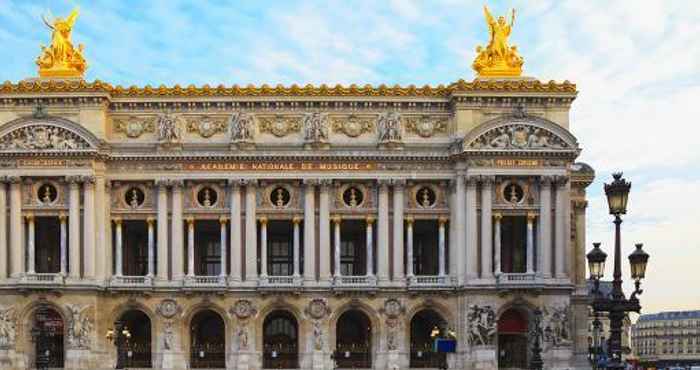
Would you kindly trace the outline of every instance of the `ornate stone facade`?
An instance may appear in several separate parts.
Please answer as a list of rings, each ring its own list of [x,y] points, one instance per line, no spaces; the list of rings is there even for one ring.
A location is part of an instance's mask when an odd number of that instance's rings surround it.
[[[0,84],[0,219],[0,366],[12,370],[33,367],[36,355],[30,332],[37,325],[36,308],[43,304],[52,313],[40,320],[62,340],[63,366],[83,369],[114,366],[117,353],[104,336],[117,320],[127,323],[135,347],[132,367],[183,369],[201,365],[239,369],[285,368],[332,369],[332,352],[341,366],[359,364],[375,369],[405,369],[430,364],[429,333],[436,327],[456,332],[458,353],[448,358],[450,369],[496,369],[505,338],[521,341],[527,333],[501,331],[503,325],[525,330],[535,307],[543,308],[550,333],[543,352],[548,369],[571,369],[585,364],[587,332],[578,322],[586,317],[584,244],[586,186],[594,179],[591,167],[574,162],[581,149],[569,129],[568,109],[576,94],[573,85],[521,80],[460,82],[436,88],[311,87],[126,89],[99,82],[52,81]],[[518,224],[520,245],[514,248],[502,234]]]

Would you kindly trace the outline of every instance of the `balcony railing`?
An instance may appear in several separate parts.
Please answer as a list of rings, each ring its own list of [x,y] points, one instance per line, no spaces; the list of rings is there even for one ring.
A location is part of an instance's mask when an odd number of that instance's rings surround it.
[[[377,281],[375,276],[370,276],[364,275],[362,276],[336,276],[334,279],[334,286],[342,288],[363,288],[372,287],[376,286]]]
[[[219,287],[226,286],[226,277],[220,275],[218,276],[187,276],[184,281],[185,287]]]
[[[153,278],[148,276],[113,276],[111,282],[111,286],[124,287],[138,287],[151,286],[153,283]]]
[[[449,276],[443,275],[416,275],[408,278],[408,283],[409,287],[425,287],[436,288],[447,287],[450,281]]]
[[[259,279],[259,286],[265,288],[290,287],[301,286],[302,281],[300,276],[264,276]]]
[[[498,275],[498,284],[509,284],[507,285],[519,284],[526,285],[535,283],[537,279],[535,273],[502,273]]]
[[[64,276],[59,273],[27,273],[22,277],[22,282],[28,284],[35,284],[39,285],[46,284],[64,284]]]

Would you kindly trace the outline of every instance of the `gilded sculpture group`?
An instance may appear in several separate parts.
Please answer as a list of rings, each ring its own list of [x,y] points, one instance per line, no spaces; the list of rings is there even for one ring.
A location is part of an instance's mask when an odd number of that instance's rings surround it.
[[[51,45],[41,47],[42,51],[36,62],[39,67],[39,77],[58,78],[82,78],[87,68],[87,63],[83,54],[83,45],[79,44],[77,48],[73,45],[71,38],[73,28],[79,13],[77,7],[65,19],[58,17],[52,20],[44,19],[45,24],[52,30]],[[515,10],[512,9],[510,23],[503,15],[496,18],[491,14],[487,6],[484,6],[484,12],[489,32],[489,41],[486,47],[477,46],[476,50],[477,54],[472,66],[479,77],[516,77],[521,75],[522,71],[523,59],[518,53],[516,46],[509,44],[509,39],[515,20]],[[310,134],[315,138],[323,137],[323,132],[317,131]],[[390,136],[387,141],[393,141]],[[394,131],[389,129],[390,135]]]

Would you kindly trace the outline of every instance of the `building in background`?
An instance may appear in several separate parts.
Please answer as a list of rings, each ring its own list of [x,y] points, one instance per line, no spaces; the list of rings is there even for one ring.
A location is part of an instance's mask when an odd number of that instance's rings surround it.
[[[0,362],[3,369],[17,370],[35,366],[39,346],[31,335],[38,327],[50,332],[50,367],[81,369],[113,367],[118,352],[104,335],[118,322],[131,331],[126,365],[133,368],[332,369],[331,353],[340,367],[385,369],[439,367],[446,357],[433,353],[430,333],[436,325],[457,331],[458,353],[447,358],[451,369],[528,368],[533,313],[540,308],[547,331],[543,353],[546,369],[586,368],[588,348],[588,295],[585,272],[586,187],[594,180],[591,166],[574,162],[582,149],[570,131],[569,110],[577,94],[575,84],[540,81],[520,76],[523,60],[507,42],[512,22],[497,21],[485,10],[492,39],[474,61],[479,78],[435,87],[308,86],[214,87],[123,87],[81,79],[87,65],[81,48],[71,45],[70,34],[78,13],[53,20],[52,44],[44,49],[38,62],[41,78],[0,85]]]
[[[700,310],[693,311],[672,311],[641,315],[632,328],[632,342],[635,354],[638,358],[641,365],[648,368],[653,367],[660,369],[678,366],[683,367],[700,366]]]

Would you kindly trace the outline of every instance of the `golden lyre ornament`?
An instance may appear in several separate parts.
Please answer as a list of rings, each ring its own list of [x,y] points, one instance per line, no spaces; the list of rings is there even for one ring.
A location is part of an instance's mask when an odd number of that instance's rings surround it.
[[[76,48],[72,45],[71,36],[72,30],[79,13],[77,7],[64,19],[57,17],[52,20],[48,20],[43,16],[44,23],[52,30],[52,36],[51,43],[48,47],[41,45],[42,52],[35,62],[39,67],[39,73],[40,77],[50,77],[67,78],[82,77],[87,69],[87,64],[83,55],[83,45],[81,44]]]
[[[477,73],[479,77],[513,77],[520,76],[522,72],[523,59],[519,56],[516,45],[509,45],[508,40],[514,24],[516,10],[512,9],[510,23],[507,22],[505,16],[499,16],[497,20],[491,15],[487,6],[485,4],[484,12],[489,31],[490,38],[489,43],[485,49],[480,45],[476,47],[477,56],[473,63],[472,67]]]

